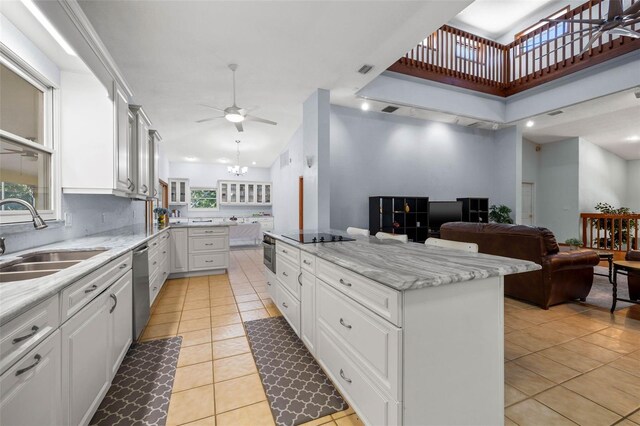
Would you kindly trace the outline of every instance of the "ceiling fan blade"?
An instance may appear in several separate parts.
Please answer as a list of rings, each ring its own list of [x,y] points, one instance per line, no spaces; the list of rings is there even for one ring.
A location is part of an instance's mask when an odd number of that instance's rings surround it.
[[[610,34],[628,37],[636,39],[640,39],[640,32],[634,31],[627,28],[618,27],[608,31]]]
[[[204,104],[197,104],[199,105],[208,108],[213,109],[220,112],[226,112],[224,111],[226,110],[215,107]]]
[[[622,0],[610,0],[609,3],[609,7],[607,15],[607,20],[612,20],[614,17],[623,15],[623,9]]]
[[[598,19],[552,19],[547,18],[540,20],[542,21],[556,23],[575,23],[582,24],[599,25],[603,24],[606,20]]]
[[[580,54],[584,54],[585,53],[590,49],[592,44],[602,35],[602,32],[599,30],[594,33],[594,34],[585,45]]]
[[[640,17],[638,17],[638,18],[627,21],[622,24],[622,26],[626,26],[633,25],[639,23],[640,23]]]
[[[625,10],[621,13],[625,16],[635,15],[639,13],[640,13],[640,2],[636,2],[632,4]]]
[[[236,128],[237,128],[238,132],[243,132],[243,126],[241,122],[238,122],[234,123]]]
[[[261,118],[251,115],[246,115],[245,118],[246,120],[251,121],[258,122],[266,124],[275,125],[277,125],[277,123],[273,121]]]
[[[222,116],[218,116],[220,117],[214,117],[198,120],[197,119],[196,123],[201,123],[211,121],[222,118],[225,118]]]

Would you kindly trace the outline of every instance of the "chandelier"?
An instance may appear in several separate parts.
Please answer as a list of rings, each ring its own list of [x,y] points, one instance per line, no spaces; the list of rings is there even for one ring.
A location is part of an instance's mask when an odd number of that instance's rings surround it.
[[[247,173],[249,168],[245,166],[243,167],[240,166],[240,153],[239,148],[240,140],[236,140],[237,148],[237,158],[236,165],[232,166],[228,166],[227,169],[230,174],[237,176],[241,176]]]

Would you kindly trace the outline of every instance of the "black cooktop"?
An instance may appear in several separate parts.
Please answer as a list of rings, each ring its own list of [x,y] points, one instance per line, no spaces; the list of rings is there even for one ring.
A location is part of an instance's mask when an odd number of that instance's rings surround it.
[[[282,235],[285,237],[296,241],[303,244],[323,243],[330,242],[336,242],[355,241],[355,239],[340,235],[333,234],[327,233],[299,233],[297,234]]]

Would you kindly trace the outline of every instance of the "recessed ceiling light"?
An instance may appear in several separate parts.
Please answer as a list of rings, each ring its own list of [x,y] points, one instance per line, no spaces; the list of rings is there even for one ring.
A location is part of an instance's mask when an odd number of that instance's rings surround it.
[[[187,161],[191,161],[192,162],[197,160],[197,158],[195,157],[185,157],[186,162]]]
[[[534,121],[530,120],[526,122],[526,127],[530,127],[529,128],[534,126],[535,122],[534,124]]]
[[[253,160],[252,165],[256,165],[256,162],[254,161]]]
[[[32,14],[49,33],[64,50],[68,54],[73,56],[77,56],[76,52],[73,49],[69,44],[33,2],[32,0],[21,0],[22,3]]]
[[[633,135],[628,137],[624,140],[632,142],[640,141],[640,136],[638,135]]]
[[[364,111],[368,111],[370,107],[369,103],[367,102],[363,102],[361,105],[361,109]]]

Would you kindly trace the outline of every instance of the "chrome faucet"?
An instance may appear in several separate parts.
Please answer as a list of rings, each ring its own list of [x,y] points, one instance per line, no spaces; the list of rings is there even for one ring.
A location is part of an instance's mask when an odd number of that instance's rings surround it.
[[[40,216],[37,211],[32,205],[25,201],[21,199],[13,198],[7,198],[9,199],[0,200],[0,206],[7,204],[13,203],[21,205],[27,208],[32,216],[34,226],[36,230],[40,230],[45,228],[48,226],[45,222]],[[5,239],[0,236],[0,255],[4,254],[6,249],[5,244]]]

